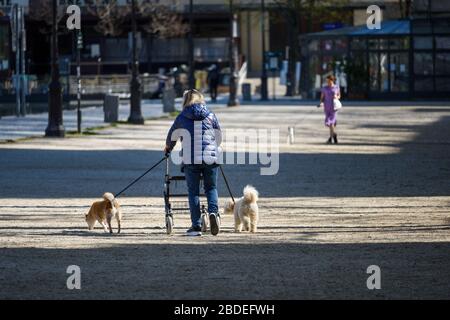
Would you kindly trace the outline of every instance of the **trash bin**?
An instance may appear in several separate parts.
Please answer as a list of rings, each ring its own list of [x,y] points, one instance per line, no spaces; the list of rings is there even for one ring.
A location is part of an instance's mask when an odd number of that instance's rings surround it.
[[[119,99],[119,96],[115,95],[105,95],[103,109],[104,107],[104,122],[108,123],[117,122],[118,120]]]
[[[175,107],[175,103],[176,93],[174,88],[172,87],[167,88],[167,85],[163,91],[162,100],[163,108],[163,112],[172,112],[176,111]]]
[[[246,101],[251,101],[251,84],[247,83],[243,83],[242,86],[242,90],[243,100]]]

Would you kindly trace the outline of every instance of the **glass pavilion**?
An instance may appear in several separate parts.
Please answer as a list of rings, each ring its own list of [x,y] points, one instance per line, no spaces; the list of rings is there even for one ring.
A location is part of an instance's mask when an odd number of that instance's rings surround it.
[[[305,35],[301,38],[302,60],[303,71],[300,86],[302,94],[307,98],[317,98],[328,74],[333,73],[337,78],[344,98],[353,99],[446,99],[450,98],[450,19],[419,19],[415,20],[399,20],[382,22],[381,29],[369,30],[366,25],[361,26],[349,27]]]

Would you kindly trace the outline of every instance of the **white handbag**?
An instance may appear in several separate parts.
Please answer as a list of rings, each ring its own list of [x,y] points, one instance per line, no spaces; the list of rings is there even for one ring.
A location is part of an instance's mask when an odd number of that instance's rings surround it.
[[[342,104],[339,99],[334,99],[333,102],[334,111],[337,111],[341,109],[342,108]]]

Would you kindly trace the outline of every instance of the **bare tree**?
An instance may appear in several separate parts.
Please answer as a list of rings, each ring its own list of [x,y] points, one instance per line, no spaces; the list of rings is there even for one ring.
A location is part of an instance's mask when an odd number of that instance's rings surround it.
[[[188,25],[182,21],[182,17],[158,0],[142,0],[137,2],[137,13],[138,19],[146,22],[140,26],[145,31],[150,34],[164,38],[169,37],[173,37],[183,35],[188,31]],[[113,36],[117,36],[123,33],[127,25],[131,12],[131,6],[118,5],[117,0],[112,0],[107,3],[103,0],[92,0],[92,2],[88,7],[88,11],[99,19],[96,30],[105,35]]]
[[[185,35],[189,30],[189,25],[183,22],[182,16],[178,14],[165,5],[161,4],[159,1],[151,0],[143,0],[138,7],[140,14],[147,22],[141,27],[148,33],[163,38],[175,37]]]
[[[106,2],[103,0],[92,0],[87,7],[88,12],[94,16],[98,18],[98,22],[95,28],[96,31],[107,36],[117,36],[123,34],[125,22],[131,11],[130,6],[122,6],[118,4],[117,0],[113,0]]]
[[[44,26],[39,29],[40,32],[46,34],[51,34],[52,18],[52,6],[53,0],[40,0],[32,2],[31,0],[29,10],[29,15],[28,15],[30,19],[35,21],[44,22]],[[66,7],[58,5],[57,8],[57,15],[56,20],[59,25],[62,19],[66,16]]]

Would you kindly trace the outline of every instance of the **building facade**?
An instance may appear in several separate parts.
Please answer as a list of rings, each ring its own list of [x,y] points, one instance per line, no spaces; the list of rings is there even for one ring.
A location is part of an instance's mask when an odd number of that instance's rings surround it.
[[[0,18],[0,85],[3,93],[10,92],[12,87],[11,76],[15,70],[15,56],[12,50],[11,22],[9,16],[11,6],[17,3],[25,8],[26,50],[26,72],[34,82],[32,90],[45,93],[50,71],[50,36],[49,32],[50,10],[41,10],[52,0],[0,0],[0,8],[4,13]],[[234,8],[238,13],[238,29],[240,62],[247,62],[249,76],[259,76],[263,63],[262,39],[264,34],[266,46],[265,50],[284,54],[289,44],[289,37],[292,27],[285,18],[283,5],[278,0],[265,0],[266,12],[264,19],[265,31],[261,29],[263,17],[261,7],[262,2],[253,0],[234,0]],[[83,48],[81,54],[82,74],[88,76],[117,74],[122,75],[129,74],[131,57],[130,32],[130,17],[121,20],[122,32],[113,36],[106,36],[98,30],[99,18],[88,9],[96,0],[57,0],[61,14],[68,5],[75,4],[82,8],[82,17]],[[204,69],[214,63],[226,68],[229,63],[230,15],[230,1],[220,0],[194,0],[193,28],[195,69]],[[162,38],[146,33],[142,26],[149,22],[144,18],[138,18],[140,33],[138,44],[141,73],[156,73],[162,68],[167,69],[188,64],[188,35],[168,38]],[[315,21],[299,12],[299,34],[352,26],[366,15],[365,10],[369,4],[377,4],[382,8],[384,17],[398,17],[398,0],[342,0],[342,7],[332,9],[347,14],[338,14],[339,18],[326,18]],[[64,17],[59,24],[59,48],[61,75],[75,75],[76,40],[73,32],[66,30]],[[180,15],[185,23],[189,23],[189,0],[168,0],[163,3]],[[130,8],[130,0],[117,0],[119,7]],[[102,4],[113,0],[101,0]]]
[[[344,96],[353,99],[448,99],[450,95],[450,3],[437,1],[427,3],[417,2],[411,15],[408,19],[396,20],[387,20],[383,22],[380,29],[369,29],[366,25],[344,28],[305,35],[302,39],[303,56],[301,61],[304,65],[301,84],[301,91],[305,97],[315,99],[317,98],[328,74],[332,73],[336,76]]]

